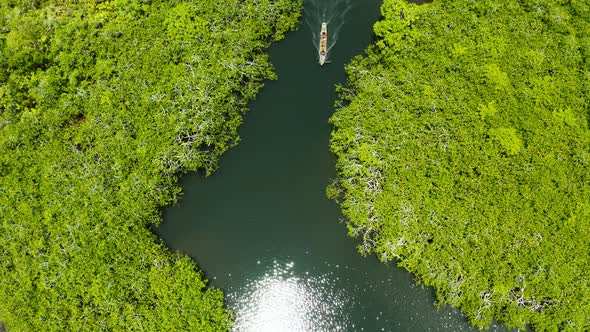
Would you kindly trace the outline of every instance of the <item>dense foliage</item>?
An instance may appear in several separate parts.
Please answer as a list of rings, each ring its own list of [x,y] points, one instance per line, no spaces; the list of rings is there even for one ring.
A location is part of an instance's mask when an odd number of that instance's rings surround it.
[[[236,131],[248,100],[256,95],[262,80],[274,77],[263,49],[296,24],[300,3],[285,0],[232,0],[216,1],[102,0],[86,1],[61,0],[30,1],[2,0],[0,6],[0,319],[9,331],[200,331],[227,330],[232,316],[224,309],[221,291],[209,288],[190,258],[169,252],[148,229],[159,221],[159,207],[174,201],[178,197],[177,175],[188,170],[214,171],[218,157],[238,140]]]
[[[513,327],[533,326],[537,330],[590,330],[590,92],[590,3],[585,1],[529,0],[507,1],[483,0],[439,0],[419,6],[400,0],[386,0],[382,7],[383,20],[374,25],[378,40],[363,57],[358,57],[348,67],[349,85],[340,89],[341,99],[332,120],[335,127],[331,147],[337,156],[339,176],[329,190],[330,195],[339,200],[347,219],[348,234],[360,238],[359,250],[365,254],[374,253],[383,261],[396,260],[426,284],[435,287],[439,303],[460,307],[476,326],[487,326],[494,318]]]

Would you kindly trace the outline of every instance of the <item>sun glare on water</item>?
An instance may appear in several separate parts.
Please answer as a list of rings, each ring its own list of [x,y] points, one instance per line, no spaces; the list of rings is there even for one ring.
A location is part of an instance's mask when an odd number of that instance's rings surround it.
[[[345,309],[346,297],[342,294],[336,293],[328,276],[313,276],[309,273],[298,277],[293,270],[294,263],[279,264],[275,261],[270,272],[260,278],[249,283],[246,291],[241,294],[228,294],[235,304],[231,308],[237,316],[233,331],[248,332],[280,332],[323,331],[344,331],[349,322],[341,320]]]

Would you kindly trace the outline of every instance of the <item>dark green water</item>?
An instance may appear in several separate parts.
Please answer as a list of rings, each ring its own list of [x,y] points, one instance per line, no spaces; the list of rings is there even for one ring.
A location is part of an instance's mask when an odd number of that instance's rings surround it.
[[[335,175],[333,156],[329,153],[330,117],[335,99],[335,84],[345,82],[344,66],[354,55],[361,54],[372,40],[372,26],[379,18],[380,0],[357,1],[346,11],[347,4],[319,0],[306,3],[306,23],[270,49],[271,60],[279,76],[279,81],[268,82],[250,109],[240,130],[241,142],[222,158],[219,171],[208,179],[195,174],[186,175],[181,182],[185,194],[177,206],[164,211],[164,222],[156,231],[170,247],[188,254],[196,260],[213,286],[221,288],[227,294],[227,306],[236,313],[236,331],[460,331],[474,330],[456,310],[435,308],[433,290],[415,285],[412,275],[395,266],[381,264],[374,257],[362,258],[356,251],[356,240],[347,237],[339,207],[325,197],[325,188]],[[338,33],[338,41],[330,52],[331,63],[323,67],[318,66],[312,28],[328,6],[326,16],[336,18],[329,24],[330,34]],[[341,23],[340,31],[333,31]]]

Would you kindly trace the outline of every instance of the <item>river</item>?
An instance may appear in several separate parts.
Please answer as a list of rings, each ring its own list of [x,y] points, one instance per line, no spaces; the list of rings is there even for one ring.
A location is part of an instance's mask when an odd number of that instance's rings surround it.
[[[413,276],[394,264],[384,265],[374,257],[361,257],[356,251],[357,240],[348,238],[339,208],[336,203],[326,198],[325,188],[335,175],[334,158],[329,151],[330,126],[328,120],[334,109],[335,85],[346,82],[344,67],[355,55],[362,54],[373,38],[372,25],[379,19],[380,0],[331,3],[326,0],[305,3],[306,16],[298,31],[289,33],[286,39],[270,47],[269,54],[280,80],[268,82],[253,102],[240,130],[241,142],[221,158],[219,171],[207,178],[195,173],[184,176],[181,182],[184,195],[177,205],[164,210],[164,221],[156,231],[169,247],[188,254],[198,262],[213,287],[221,288],[225,292],[227,307],[236,314],[235,331],[476,331],[457,310],[435,307],[434,290],[417,285]],[[330,50],[330,63],[322,67],[318,65],[313,35],[320,28],[314,24],[324,14],[335,19],[329,25],[330,34],[338,33],[338,41]],[[491,330],[504,330],[493,325]],[[331,8],[324,12],[318,8]]]

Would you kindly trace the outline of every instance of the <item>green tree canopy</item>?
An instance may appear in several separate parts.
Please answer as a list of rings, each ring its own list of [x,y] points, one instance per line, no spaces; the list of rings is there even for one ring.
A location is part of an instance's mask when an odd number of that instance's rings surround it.
[[[159,208],[176,200],[181,190],[175,185],[178,175],[189,170],[215,171],[219,156],[238,141],[237,130],[248,101],[256,95],[264,80],[275,77],[263,49],[296,25],[300,4],[287,0],[171,1],[145,0],[79,1],[59,0],[28,1],[9,0],[0,2],[0,317],[9,331],[227,331],[232,317],[223,306],[223,293],[207,287],[193,260],[164,248],[148,228],[160,221]]]
[[[360,238],[359,250],[364,254],[374,253],[383,261],[395,261],[417,275],[423,283],[436,289],[439,303],[460,307],[476,326],[483,327],[497,319],[511,327],[533,326],[537,330],[565,330],[578,331],[590,329],[590,156],[589,102],[590,54],[590,5],[583,1],[522,0],[516,1],[468,0],[438,1],[418,6],[402,0],[386,0],[382,7],[383,20],[375,24],[376,44],[348,66],[349,84],[340,88],[341,104],[331,121],[334,125],[331,148],[338,157],[338,176],[328,193],[339,200],[346,216],[350,235]]]

